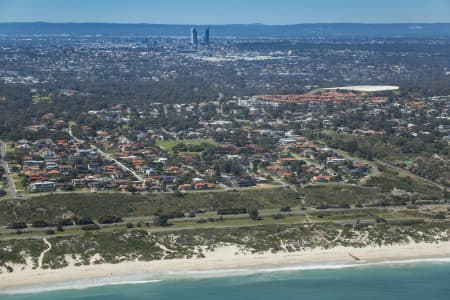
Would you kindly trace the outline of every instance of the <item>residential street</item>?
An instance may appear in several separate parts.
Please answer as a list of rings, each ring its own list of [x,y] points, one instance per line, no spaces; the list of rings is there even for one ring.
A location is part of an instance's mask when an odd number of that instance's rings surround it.
[[[10,174],[9,166],[6,160],[5,161],[6,151],[6,144],[2,141],[0,141],[0,164],[4,169],[5,170],[5,174],[7,177],[8,187],[7,185],[9,196],[8,198],[16,198],[17,196],[17,191],[12,177]]]
[[[132,174],[137,180],[143,183],[145,183],[145,179],[140,176],[134,171],[129,168],[117,160],[115,159],[110,155],[104,152],[97,147],[93,145],[90,145],[90,147],[99,153],[104,159],[112,161],[121,169],[126,172],[128,172]],[[72,130],[70,125],[68,131],[69,135],[77,141],[80,142],[85,142],[85,141],[78,138],[73,135]]]

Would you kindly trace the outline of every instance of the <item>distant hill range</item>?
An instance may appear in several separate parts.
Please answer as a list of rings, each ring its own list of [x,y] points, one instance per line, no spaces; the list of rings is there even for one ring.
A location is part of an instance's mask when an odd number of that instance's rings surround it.
[[[395,37],[412,38],[445,38],[450,37],[450,23],[421,24],[417,23],[391,24],[329,23],[325,24],[269,25],[260,24],[238,25],[214,25],[210,26],[212,37],[273,38],[363,38],[391,38]],[[130,24],[98,23],[55,23],[35,22],[33,23],[0,23],[0,35],[63,35],[82,36],[91,35],[114,36],[142,36],[150,37],[173,36],[189,36],[191,25]],[[196,26],[200,31],[207,26]]]

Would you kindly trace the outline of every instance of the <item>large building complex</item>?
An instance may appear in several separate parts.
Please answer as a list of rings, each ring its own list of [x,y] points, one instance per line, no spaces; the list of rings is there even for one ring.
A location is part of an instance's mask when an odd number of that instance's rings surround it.
[[[55,190],[55,184],[54,182],[44,181],[42,182],[36,182],[31,184],[29,188],[29,191],[32,192],[51,192]]]
[[[192,26],[191,30],[190,43],[195,46],[198,45],[199,41],[198,32],[196,28]],[[202,41],[201,41],[203,45],[209,45],[210,43],[210,29],[208,26],[205,30]]]

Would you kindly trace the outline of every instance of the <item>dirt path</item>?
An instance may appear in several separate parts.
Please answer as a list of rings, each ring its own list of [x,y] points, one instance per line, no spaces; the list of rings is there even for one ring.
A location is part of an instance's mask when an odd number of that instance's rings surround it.
[[[52,249],[52,245],[48,242],[46,238],[43,239],[43,240],[46,245],[47,243],[48,248],[41,253],[38,260],[38,267],[41,268],[42,268],[44,258],[46,253],[50,251]]]
[[[344,230],[338,230],[338,233],[336,237],[331,241],[328,243],[333,243],[337,241],[341,238],[343,231]]]

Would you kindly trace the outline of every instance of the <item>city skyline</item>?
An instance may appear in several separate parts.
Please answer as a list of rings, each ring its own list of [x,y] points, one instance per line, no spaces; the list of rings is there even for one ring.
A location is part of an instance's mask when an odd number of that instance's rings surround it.
[[[134,23],[203,25],[228,24],[242,24],[261,23],[271,25],[284,24],[321,23],[437,23],[450,22],[450,2],[445,0],[436,0],[422,1],[416,0],[408,1],[404,0],[392,1],[385,0],[373,1],[364,0],[360,1],[352,0],[339,1],[329,0],[319,0],[312,2],[288,0],[260,0],[256,5],[254,1],[246,1],[230,0],[225,3],[218,3],[213,1],[199,0],[186,1],[174,0],[151,2],[136,0],[130,0],[126,2],[118,0],[81,0],[77,1],[39,0],[0,0],[0,22],[81,22]]]
[[[190,40],[191,45],[196,46],[199,44],[199,40],[198,42],[199,37],[197,28],[194,25],[191,29]],[[210,41],[210,30],[209,26],[207,26],[204,31],[204,33],[202,37],[201,35],[203,45],[209,45]]]

